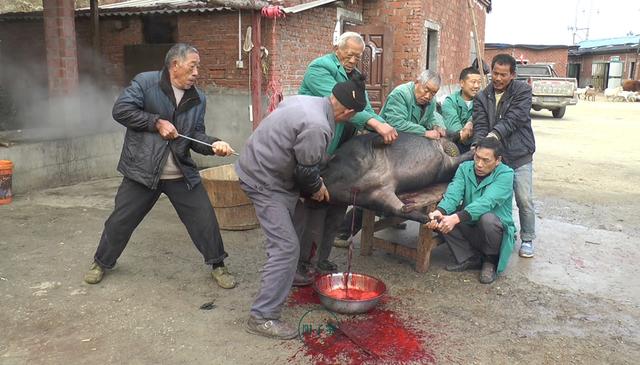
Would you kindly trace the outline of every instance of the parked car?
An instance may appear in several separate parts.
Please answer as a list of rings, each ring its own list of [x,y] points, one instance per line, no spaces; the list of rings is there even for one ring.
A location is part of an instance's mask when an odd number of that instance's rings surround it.
[[[576,97],[577,82],[575,78],[562,78],[558,76],[552,66],[547,64],[520,64],[516,66],[516,79],[527,82],[532,88],[532,109],[538,111],[542,109],[546,109],[551,111],[554,118],[563,118],[567,105],[573,105],[577,104],[577,95]]]

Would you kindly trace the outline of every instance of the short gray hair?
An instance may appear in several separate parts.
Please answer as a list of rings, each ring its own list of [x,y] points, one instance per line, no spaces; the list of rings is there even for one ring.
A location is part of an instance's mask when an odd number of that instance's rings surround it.
[[[441,78],[439,74],[437,72],[429,70],[425,70],[420,73],[420,74],[417,79],[417,83],[421,85],[425,85],[429,82],[433,82],[438,87],[440,87],[441,83]]]
[[[197,49],[189,44],[185,43],[177,43],[172,46],[165,56],[165,67],[169,68],[174,60],[185,60],[188,54],[193,53],[197,54],[199,53]]]
[[[350,40],[355,40],[358,44],[365,45],[364,40],[360,34],[355,32],[348,31],[341,34],[338,39],[336,43],[336,46],[341,49],[345,47],[347,42]]]

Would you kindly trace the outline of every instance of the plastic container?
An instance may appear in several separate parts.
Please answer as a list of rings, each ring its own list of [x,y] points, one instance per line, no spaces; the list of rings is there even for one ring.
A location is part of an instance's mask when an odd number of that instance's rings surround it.
[[[10,204],[12,201],[12,183],[13,163],[8,160],[0,160],[0,205]]]

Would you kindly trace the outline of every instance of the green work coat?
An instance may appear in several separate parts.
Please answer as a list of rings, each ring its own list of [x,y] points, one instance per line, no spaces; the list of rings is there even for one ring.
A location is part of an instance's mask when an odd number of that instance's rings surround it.
[[[423,135],[427,130],[431,130],[435,125],[445,127],[441,116],[436,110],[436,105],[435,101],[430,102],[424,111],[423,106],[418,104],[414,93],[415,82],[409,82],[398,86],[389,94],[383,107],[380,114],[385,121],[394,127],[398,131],[415,134]]]
[[[468,107],[462,95],[462,91],[458,91],[446,97],[446,98],[442,105],[442,115],[446,129],[450,131],[457,132],[461,130],[470,118],[472,118],[473,110],[473,101],[469,107]]]
[[[515,227],[512,216],[512,203],[514,171],[504,163],[500,163],[491,174],[478,183],[474,170],[474,161],[466,161],[459,166],[452,181],[448,186],[444,196],[437,206],[448,214],[452,214],[457,211],[463,209],[471,216],[471,221],[460,223],[461,224],[475,224],[483,214],[491,212],[499,218],[503,225],[504,230],[497,269],[498,273],[502,272],[506,267],[514,245],[515,237]]]
[[[320,96],[324,97],[332,94],[332,90],[336,83],[347,81],[348,79],[347,73],[335,54],[331,53],[315,59],[311,62],[306,71],[301,85],[298,92],[301,95]],[[372,109],[367,95],[365,94],[367,102],[364,110],[354,115],[349,121],[359,129],[363,129],[369,119],[373,118],[381,122],[385,121]],[[337,147],[344,131],[344,123],[337,123],[334,136],[328,148],[327,153],[331,156]]]

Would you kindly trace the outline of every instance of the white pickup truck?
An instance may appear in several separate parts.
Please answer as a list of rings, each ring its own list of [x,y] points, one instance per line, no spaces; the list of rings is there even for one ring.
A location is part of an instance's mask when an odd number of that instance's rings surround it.
[[[575,95],[577,84],[576,78],[559,78],[551,65],[545,64],[519,64],[516,68],[516,79],[527,82],[532,88],[532,109],[538,111],[542,109],[546,109],[551,111],[554,118],[563,118],[567,105],[573,105],[577,104],[577,98]]]

